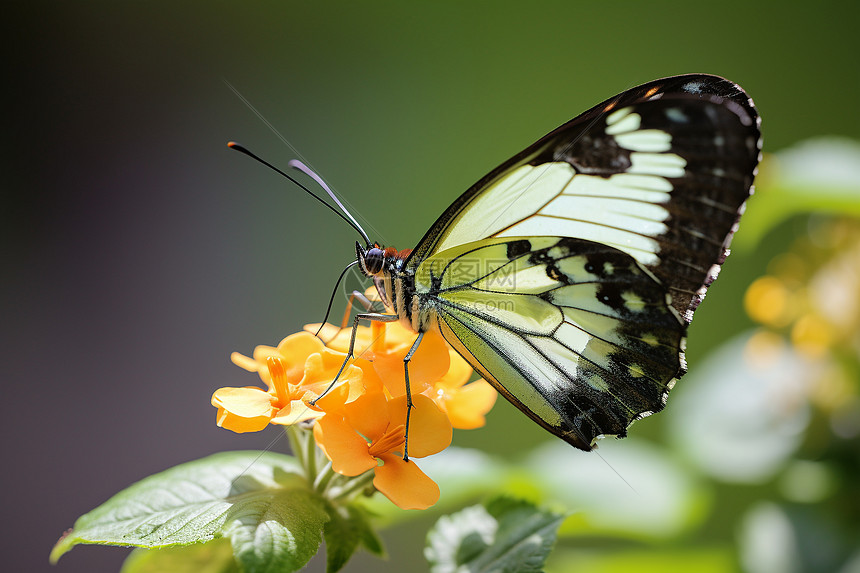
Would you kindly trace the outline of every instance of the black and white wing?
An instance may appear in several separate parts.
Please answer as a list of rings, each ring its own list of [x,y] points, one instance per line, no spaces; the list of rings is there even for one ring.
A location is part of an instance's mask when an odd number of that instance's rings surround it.
[[[576,237],[601,243],[623,250],[656,276],[671,294],[673,306],[688,323],[728,252],[728,245],[751,189],[761,149],[760,120],[751,100],[738,85],[717,76],[694,74],[653,81],[627,91],[596,106],[557,129],[488,174],[457,199],[434,224],[411,254],[408,264],[413,268],[434,254],[459,245],[491,237],[554,236]]]
[[[454,202],[434,224],[406,261],[422,307],[432,313],[443,336],[504,396],[542,426],[577,447],[589,450],[600,435],[624,435],[631,422],[663,408],[670,388],[685,371],[683,351],[687,324],[719,271],[752,185],[761,151],[760,120],[751,100],[737,84],[709,75],[685,75],[650,82],[613,97],[563,125],[487,175]]]

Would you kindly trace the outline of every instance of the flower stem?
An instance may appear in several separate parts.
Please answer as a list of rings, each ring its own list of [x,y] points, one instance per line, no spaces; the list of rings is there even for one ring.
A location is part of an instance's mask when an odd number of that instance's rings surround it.
[[[345,501],[354,494],[366,488],[372,481],[375,475],[375,472],[370,470],[354,478],[352,482],[347,484],[342,490],[332,497],[332,501]]]
[[[301,467],[305,469],[305,473],[307,478],[312,481],[315,476],[308,471],[307,462],[304,458],[305,449],[302,444],[303,440],[297,428],[293,426],[286,426],[286,432],[292,452],[298,461]]]
[[[316,477],[314,484],[314,488],[318,493],[323,494],[326,490],[331,480],[337,475],[332,468],[332,463],[328,462]]]
[[[305,444],[304,457],[306,466],[307,474],[310,480],[315,480],[317,473],[317,444],[312,430],[299,430],[304,431],[307,437]]]

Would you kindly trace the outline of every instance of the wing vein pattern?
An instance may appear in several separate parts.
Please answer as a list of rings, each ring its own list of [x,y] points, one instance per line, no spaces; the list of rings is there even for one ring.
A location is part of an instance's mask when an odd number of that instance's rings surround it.
[[[684,350],[686,327],[720,269],[752,186],[761,152],[760,119],[750,98],[738,85],[716,76],[693,74],[648,82],[601,103],[545,136],[497,168],[464,193],[439,218],[403,263],[403,276],[409,276],[411,305],[422,313],[418,324],[439,329],[448,342],[511,402],[545,428],[579,448],[589,450],[600,435],[624,436],[631,422],[663,408],[673,383],[685,372]]]

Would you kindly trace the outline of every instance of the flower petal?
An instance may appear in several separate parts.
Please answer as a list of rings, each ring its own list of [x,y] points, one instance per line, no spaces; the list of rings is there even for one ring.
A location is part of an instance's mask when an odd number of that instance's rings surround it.
[[[458,390],[449,393],[440,405],[447,414],[453,427],[459,429],[473,429],[482,427],[486,424],[485,416],[495,403],[498,393],[489,383],[482,379],[466,385]]]
[[[368,443],[353,428],[349,426],[341,416],[327,414],[317,421],[318,430],[314,432],[319,443],[324,444],[323,450],[332,462],[332,468],[343,475],[352,476],[359,475],[377,466],[377,460],[368,454]]]
[[[328,391],[332,381],[337,374],[342,360],[337,362],[337,367],[326,366],[324,356],[326,351],[322,354],[314,354],[308,357],[305,367],[305,375],[298,387],[303,393],[303,399],[313,399],[325,393],[323,397],[319,399],[316,405],[326,412],[332,412],[339,411],[347,401],[354,400],[356,396],[360,396],[364,389],[362,382],[363,376],[363,370],[353,365],[346,366],[336,384]]]
[[[382,381],[371,362],[365,359],[356,359],[352,362],[355,366],[360,368],[363,372],[363,378],[362,380],[365,392],[381,392],[385,386]]]
[[[449,347],[442,337],[437,333],[429,330],[425,335],[418,349],[409,363],[409,375],[412,394],[418,394],[428,389],[431,384],[443,377],[448,370],[450,365]],[[408,344],[397,345],[394,349],[389,351],[387,346],[386,352],[375,352],[373,358],[374,367],[393,397],[405,394],[405,376],[403,360],[414,342],[417,335],[411,332],[411,339]],[[401,325],[400,330],[406,330]]]
[[[285,364],[288,384],[296,384],[303,378],[306,360],[313,354],[323,353],[325,346],[322,341],[318,338],[307,332],[300,332],[295,334],[288,336],[280,342],[277,349],[281,356]]]
[[[364,393],[365,389],[364,375],[365,369],[359,368],[354,359],[344,368],[337,383],[348,386],[345,402],[351,402]],[[340,369],[346,356],[344,353],[339,352],[326,348],[322,353],[323,364],[328,373],[327,377],[330,382]]]
[[[452,440],[452,426],[446,414],[437,406],[433,400],[424,395],[413,395],[413,408],[409,419],[408,438],[408,453],[410,457],[422,457],[437,453],[449,446]],[[391,425],[406,424],[406,396],[391,399],[388,404]]]
[[[216,424],[221,427],[240,433],[263,430],[267,425],[275,412],[273,405],[274,396],[257,388],[232,388],[228,387],[216,390],[212,397],[211,403],[218,409]]]
[[[326,450],[323,432],[320,423],[315,423],[312,428],[314,439],[317,445],[323,452],[327,458],[331,459],[328,454]]]
[[[238,352],[233,352],[231,355],[231,361],[236,365],[250,372],[257,372],[260,368],[260,364],[255,360]]]
[[[414,342],[417,335],[416,333],[399,322],[377,322],[371,324],[372,335],[373,341],[371,350],[375,353],[397,353],[404,354]]]
[[[317,336],[324,341],[330,341],[336,337],[340,333],[341,329],[339,327],[329,323],[313,323],[309,324],[305,324],[303,328],[304,331],[315,335],[318,332]]]
[[[437,388],[441,387],[445,389],[455,389],[459,388],[467,383],[474,372],[470,364],[452,349],[449,349],[450,366],[447,372],[434,384]]]
[[[271,424],[288,425],[292,425],[303,421],[320,418],[325,415],[324,412],[319,411],[309,408],[302,400],[293,400],[288,404],[277,412],[271,420]]]
[[[385,432],[389,425],[390,418],[388,404],[385,396],[381,390],[376,392],[368,391],[362,396],[345,406],[344,413],[347,423],[363,436],[372,441],[379,439]]]
[[[344,353],[348,352],[352,331],[352,327],[342,328],[327,323],[321,326],[320,336],[325,342],[326,347]],[[356,334],[356,340],[354,348],[354,355],[359,356],[363,354],[372,341],[371,329],[366,326],[358,326]],[[306,332],[315,332],[320,328],[320,323],[308,324],[303,327]]]
[[[438,485],[419,469],[414,461],[406,462],[396,455],[384,454],[380,457],[384,464],[375,469],[374,486],[401,509],[425,509],[435,504],[441,495]]]
[[[257,372],[262,380],[271,387],[271,379],[266,364],[268,357],[281,357],[281,356],[277,349],[273,347],[264,345],[260,345],[254,348],[253,359],[258,363]]]

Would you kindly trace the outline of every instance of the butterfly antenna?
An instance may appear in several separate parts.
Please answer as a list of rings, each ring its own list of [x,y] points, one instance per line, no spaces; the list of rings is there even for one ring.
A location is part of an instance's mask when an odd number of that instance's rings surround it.
[[[293,159],[288,162],[289,166],[302,172],[316,181],[327,193],[343,212],[352,222],[354,227],[358,230],[365,240],[368,246],[371,242],[367,234],[352,215],[341,202],[334,193],[320,176],[301,161],[297,159]]]
[[[329,317],[333,304],[334,299],[337,292],[337,289],[342,280],[349,269],[358,264],[357,260],[348,264],[343,270],[338,278],[331,295],[325,315],[317,331],[314,336],[318,337],[323,327],[326,323]]]
[[[371,243],[366,233],[351,216],[324,183],[320,183],[337,203],[340,208],[350,217],[348,218],[343,214],[310,190],[304,185],[288,174],[255,154],[240,144],[230,141],[227,146],[232,149],[240,152],[252,158],[280,174],[305,191],[314,198],[337,215],[358,232],[368,245]],[[315,174],[313,176],[319,183],[322,180]]]

